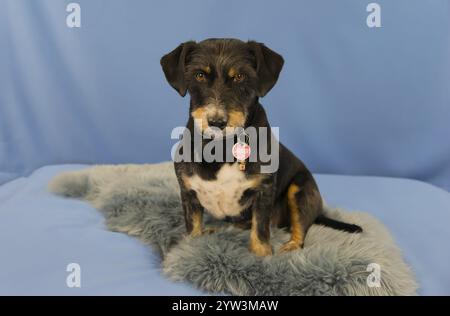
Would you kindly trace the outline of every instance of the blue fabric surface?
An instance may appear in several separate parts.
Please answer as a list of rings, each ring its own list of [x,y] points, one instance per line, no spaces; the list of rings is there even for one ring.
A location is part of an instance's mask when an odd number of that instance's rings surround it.
[[[171,128],[186,124],[188,100],[180,98],[165,81],[159,63],[160,57],[185,40],[212,37],[235,37],[262,41],[285,57],[286,63],[278,84],[263,101],[273,126],[279,126],[281,140],[305,161],[314,172],[404,177],[420,179],[450,189],[450,59],[450,2],[446,0],[380,0],[382,28],[370,29],[366,24],[368,1],[287,1],[233,0],[229,1],[139,0],[80,0],[82,25],[80,29],[66,27],[66,6],[70,1],[2,0],[0,19],[0,183],[31,172],[38,167],[49,164],[151,162],[169,159],[170,149],[174,142],[170,137]]]
[[[156,253],[133,238],[123,234],[106,231],[102,215],[85,202],[58,197],[48,193],[46,188],[50,179],[60,172],[86,167],[81,165],[46,166],[33,173],[30,177],[17,179],[0,187],[0,248],[3,254],[0,263],[0,295],[10,294],[113,295],[195,295],[203,293],[186,284],[179,284],[168,281],[160,274],[159,259]],[[390,230],[416,274],[420,287],[419,293],[426,295],[450,295],[450,276],[448,272],[450,232],[447,228],[450,218],[450,194],[442,189],[417,181],[391,178],[326,175],[317,175],[318,182],[324,196],[330,206],[344,207],[350,210],[364,210],[379,218]],[[66,283],[66,265],[72,262],[79,263],[81,267],[81,288],[67,288]]]
[[[107,231],[103,223],[104,219],[102,215],[84,202],[56,197],[47,192],[47,182],[60,171],[77,169],[82,166],[60,166],[40,169],[28,178],[20,178],[0,187],[0,248],[2,252],[2,258],[0,262],[0,295],[194,295],[203,293],[187,285],[168,282],[160,273],[159,260],[158,255],[135,239],[120,233]],[[66,279],[69,274],[66,270],[68,263],[78,263],[81,267],[81,288],[69,288],[66,284]]]

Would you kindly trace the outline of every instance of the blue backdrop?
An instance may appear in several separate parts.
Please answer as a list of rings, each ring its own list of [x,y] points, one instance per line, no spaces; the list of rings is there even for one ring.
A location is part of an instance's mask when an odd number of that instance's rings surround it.
[[[0,183],[25,175],[42,165],[68,163],[132,163],[155,162],[169,159],[171,146],[170,133],[173,127],[186,124],[188,98],[183,99],[166,83],[159,65],[160,57],[185,40],[199,40],[210,37],[232,37],[262,41],[285,57],[285,66],[278,84],[262,101],[266,108],[272,125],[280,127],[280,139],[305,161],[314,172],[389,176],[421,179],[450,189],[450,0],[418,1],[377,1],[381,7],[381,28],[368,28],[366,22],[368,1],[357,0],[325,1],[237,1],[175,1],[77,0],[81,7],[81,28],[67,28],[66,23],[66,5],[72,1],[39,0],[0,0]]]

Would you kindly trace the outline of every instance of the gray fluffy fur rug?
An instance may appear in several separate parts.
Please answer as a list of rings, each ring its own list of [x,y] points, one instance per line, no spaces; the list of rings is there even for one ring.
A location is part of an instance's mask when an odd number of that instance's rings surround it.
[[[184,237],[185,231],[178,186],[171,162],[151,165],[106,165],[60,174],[49,185],[50,191],[66,197],[84,199],[103,212],[108,229],[134,236],[158,250],[162,257],[163,273],[172,280],[188,282],[200,289],[216,293],[239,295],[415,295],[417,286],[411,271],[402,258],[401,253],[384,226],[368,214],[360,212],[349,213],[342,210],[326,208],[327,216],[358,224],[364,228],[363,234],[351,234],[316,225],[312,226],[306,237],[304,248],[286,254],[260,258],[252,255],[247,248],[250,233],[206,217],[206,225],[221,227],[217,232],[192,239]],[[367,282],[370,272],[366,270],[371,262],[381,266],[381,282],[379,287],[369,287]],[[289,239],[289,234],[282,229],[273,229],[271,242],[275,250]]]

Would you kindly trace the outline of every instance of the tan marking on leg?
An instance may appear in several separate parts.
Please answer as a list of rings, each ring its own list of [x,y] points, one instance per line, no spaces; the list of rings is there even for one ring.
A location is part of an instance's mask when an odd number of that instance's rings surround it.
[[[264,256],[271,255],[272,253],[272,248],[270,244],[265,242],[262,242],[259,238],[257,232],[257,225],[256,216],[253,212],[252,220],[252,224],[250,236],[250,245],[249,247],[251,252],[258,256]]]
[[[202,227],[202,223],[203,219],[202,212],[198,211],[197,211],[192,214],[192,220],[193,228],[191,233],[190,236],[195,237],[202,235],[203,231]]]
[[[187,189],[191,189],[190,178],[184,174],[181,175],[182,182],[186,188]]]
[[[291,184],[288,189],[287,195],[288,201],[288,206],[290,215],[291,229],[291,236],[290,240],[283,245],[282,246],[279,251],[280,253],[291,251],[299,248],[303,246],[304,239],[304,235],[300,217],[300,210],[297,202],[296,195],[301,189],[295,184]]]
[[[231,127],[243,127],[245,124],[245,116],[243,112],[234,110],[230,110],[228,113],[228,125]]]
[[[215,233],[217,229],[213,227],[203,228],[202,217],[202,213],[200,212],[195,212],[193,216],[193,229],[190,235],[192,237],[196,237],[200,236],[204,234],[210,234]]]

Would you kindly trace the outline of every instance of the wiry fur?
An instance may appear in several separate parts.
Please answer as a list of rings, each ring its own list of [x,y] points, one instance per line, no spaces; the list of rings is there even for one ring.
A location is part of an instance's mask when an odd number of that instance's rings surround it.
[[[84,170],[60,174],[50,184],[49,189],[59,195],[87,200],[104,213],[109,229],[135,236],[145,243],[153,245],[162,255],[163,273],[173,280],[190,282],[198,288],[217,293],[229,293],[237,295],[415,295],[417,286],[411,271],[402,258],[401,253],[382,224],[366,213],[348,213],[342,210],[326,210],[327,216],[348,222],[354,222],[366,228],[364,234],[350,234],[317,225],[312,226],[306,237],[304,248],[284,254],[261,258],[250,253],[247,248],[249,233],[206,216],[206,225],[220,227],[217,232],[195,238],[184,237],[185,231],[178,186],[173,169],[172,163],[150,165],[98,166]],[[366,282],[369,274],[366,270],[369,263],[378,263],[381,267],[381,287],[369,287]],[[273,228],[271,236],[275,249],[289,239],[289,234],[281,229]]]

